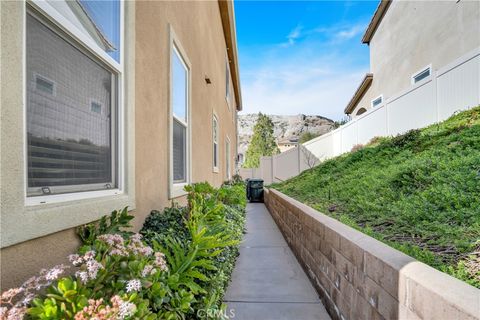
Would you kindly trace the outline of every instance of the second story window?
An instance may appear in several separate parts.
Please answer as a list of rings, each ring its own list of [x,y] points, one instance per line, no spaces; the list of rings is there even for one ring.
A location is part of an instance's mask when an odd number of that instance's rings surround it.
[[[229,108],[230,106],[230,71],[229,60],[227,56],[225,65],[226,65],[225,83],[226,89],[226,98]]]
[[[171,55],[171,67],[172,83],[171,85],[172,105],[172,165],[173,183],[188,183],[188,147],[189,143],[188,132],[189,120],[188,116],[189,92],[188,84],[189,74],[189,69],[177,46],[173,45]]]
[[[418,83],[419,82],[425,79],[431,75],[431,67],[429,66],[414,74],[412,77],[412,84]]]
[[[376,98],[371,101],[371,105],[372,107],[376,107],[382,104],[383,100],[383,95],[380,95],[380,96]]]
[[[213,168],[214,172],[218,172],[219,168],[219,158],[218,153],[219,155],[218,144],[218,138],[219,134],[218,129],[218,121],[215,115],[213,117],[212,129],[213,151]]]

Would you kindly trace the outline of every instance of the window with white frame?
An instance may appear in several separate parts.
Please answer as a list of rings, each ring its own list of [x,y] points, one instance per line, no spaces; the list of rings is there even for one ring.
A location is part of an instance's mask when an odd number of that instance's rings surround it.
[[[189,102],[189,69],[183,57],[175,43],[174,42],[171,51],[171,75],[172,81],[171,85],[172,105],[172,148],[172,179],[174,184],[179,184],[188,183],[189,152],[188,148],[189,142],[188,132],[189,120],[188,114],[189,114],[188,106]]]
[[[226,98],[228,103],[230,103],[230,69],[228,56],[227,55],[225,66],[226,64],[225,71],[226,69],[225,76],[226,94]],[[229,107],[231,106],[229,105],[228,105]]]
[[[34,1],[28,7],[26,21],[26,74],[28,82],[33,81],[33,85],[27,82],[26,92],[27,102],[26,111],[27,127],[27,196],[31,197],[57,194],[114,189],[119,187],[119,119],[120,82],[122,73],[120,42],[121,1],[108,1],[107,5],[99,1]],[[36,9],[41,8],[41,15]],[[61,29],[69,30],[68,34]],[[104,46],[108,42],[110,46]]]
[[[38,92],[41,92],[46,93],[50,95],[55,95],[55,85],[54,81],[51,80],[44,77],[40,75],[36,74],[35,77],[35,87]]]
[[[219,164],[219,155],[218,140],[219,134],[218,121],[216,116],[214,114],[213,118],[212,127],[212,131],[213,151],[213,168],[214,172],[218,172]]]
[[[372,107],[376,107],[380,105],[381,103],[382,105],[383,99],[383,95],[381,95],[371,101],[371,105]]]
[[[227,180],[230,180],[231,178],[231,170],[230,159],[231,155],[230,150],[230,140],[227,135],[225,142],[225,156],[226,174]]]
[[[431,75],[431,66],[427,66],[420,71],[416,73],[412,76],[412,84],[414,84],[421,81],[425,79]]]

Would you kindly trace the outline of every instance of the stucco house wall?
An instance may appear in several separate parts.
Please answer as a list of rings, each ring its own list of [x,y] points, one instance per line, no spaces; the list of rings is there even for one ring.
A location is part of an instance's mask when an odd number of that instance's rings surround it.
[[[76,226],[95,220],[114,209],[129,205],[135,217],[133,225],[138,230],[152,209],[162,209],[173,201],[185,202],[185,196],[171,200],[169,190],[169,80],[170,29],[174,31],[191,64],[191,118],[192,144],[191,165],[192,171],[191,182],[208,181],[217,187],[227,179],[225,145],[226,136],[230,141],[230,171],[234,175],[237,137],[236,126],[239,86],[234,86],[233,75],[230,80],[230,98],[228,102],[225,96],[225,76],[227,53],[227,43],[224,31],[225,21],[218,1],[175,2],[165,1],[125,1],[125,74],[126,148],[128,173],[126,178],[127,192],[123,195],[33,207],[26,207],[24,202],[25,182],[23,131],[23,88],[24,75],[22,64],[24,51],[22,39],[24,27],[25,3],[20,1],[2,1],[0,5],[1,59],[1,154],[0,181],[2,232],[1,236],[0,267],[1,278],[0,291],[19,284],[43,268],[66,262],[66,256],[75,251],[79,244],[75,231]],[[220,131],[219,148],[219,172],[213,172],[212,122],[213,114],[218,118]],[[211,80],[211,84],[205,83],[206,76]],[[237,61],[232,61],[231,65],[239,66]]]
[[[382,94],[384,101],[389,98],[402,92],[411,86],[411,76],[431,64],[432,71],[440,68],[480,46],[480,1],[399,1],[393,0],[390,5],[374,34],[369,44],[370,48],[370,70],[373,74],[373,80],[370,87],[351,114],[354,118],[360,108],[370,109],[372,100]]]

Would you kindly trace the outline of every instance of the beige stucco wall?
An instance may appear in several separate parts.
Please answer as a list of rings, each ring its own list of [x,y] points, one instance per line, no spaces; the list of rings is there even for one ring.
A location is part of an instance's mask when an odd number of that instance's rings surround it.
[[[169,76],[169,25],[174,32],[191,65],[191,152],[192,182],[208,181],[218,187],[227,177],[225,169],[225,138],[229,136],[231,149],[230,154],[231,171],[233,172],[235,162],[236,128],[235,124],[236,108],[232,86],[230,108],[225,97],[225,72],[226,46],[221,21],[218,3],[213,1],[179,2],[137,2],[137,29],[136,94],[137,98],[136,127],[137,136],[136,147],[136,171],[137,209],[142,218],[137,220],[137,226],[152,209],[158,209],[170,204],[168,189],[168,152]],[[212,122],[214,112],[218,119],[219,125],[219,173],[214,173],[213,166]],[[211,84],[205,83],[205,77],[210,78]]]
[[[431,64],[433,70],[437,70],[450,63],[465,54],[480,46],[480,1],[393,1],[382,20],[370,42],[370,70],[373,74],[373,81],[371,86],[352,113],[353,117],[362,106],[370,110],[371,100],[382,94],[385,100],[411,87],[411,79],[412,75]]]
[[[75,251],[79,243],[73,227],[96,219],[102,215],[127,204],[136,209],[132,212],[136,217],[134,224],[136,229],[140,228],[144,219],[152,209],[161,209],[171,203],[168,191],[168,171],[169,31],[170,24],[187,55],[191,65],[192,182],[207,180],[217,186],[226,179],[225,164],[225,139],[228,134],[231,147],[231,172],[235,169],[236,124],[236,105],[232,88],[229,109],[225,96],[225,71],[226,47],[218,4],[214,1],[182,2],[127,2],[126,46],[128,51],[126,69],[126,85],[127,123],[127,145],[132,148],[128,158],[128,193],[123,200],[113,199],[107,203],[100,200],[90,200],[26,210],[24,205],[23,140],[15,138],[19,148],[12,148],[12,141],[7,141],[15,132],[21,137],[23,128],[22,121],[22,40],[24,2],[1,2],[1,43],[2,93],[11,92],[2,95],[1,150],[1,184],[2,248],[0,252],[1,281],[0,290],[19,284],[42,268],[65,262],[66,255]],[[220,171],[213,173],[212,121],[213,111],[217,115],[220,127],[219,154]],[[205,76],[211,78],[212,84],[206,85]],[[14,77],[14,81],[4,81],[6,76]],[[174,201],[185,202],[185,198],[178,198]],[[19,63],[12,63],[16,58]]]

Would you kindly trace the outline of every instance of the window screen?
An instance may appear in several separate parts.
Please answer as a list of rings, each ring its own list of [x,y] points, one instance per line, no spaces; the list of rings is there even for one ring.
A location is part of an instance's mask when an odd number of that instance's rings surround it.
[[[105,189],[116,187],[114,168],[115,159],[114,155],[115,138],[112,134],[115,124],[115,109],[112,105],[112,94],[115,90],[116,77],[112,72],[76,47],[28,13],[27,18],[26,60],[28,81],[35,81],[33,85],[27,84],[28,196],[47,194]],[[39,86],[39,79],[51,79],[55,84],[55,95],[45,94],[51,86],[40,82],[41,90],[36,90]],[[104,113],[91,112],[91,98],[103,107]],[[40,74],[46,78],[35,76]]]
[[[186,180],[186,127],[177,120],[173,120],[173,178],[174,182],[185,182]]]
[[[376,99],[372,101],[372,107],[375,107],[381,104],[382,102],[382,97],[380,97],[376,98]]]
[[[430,76],[430,68],[426,68],[428,69],[423,70],[413,77],[414,81],[414,83],[416,83]]]
[[[218,168],[218,122],[215,116],[213,118],[213,164],[214,168]]]

